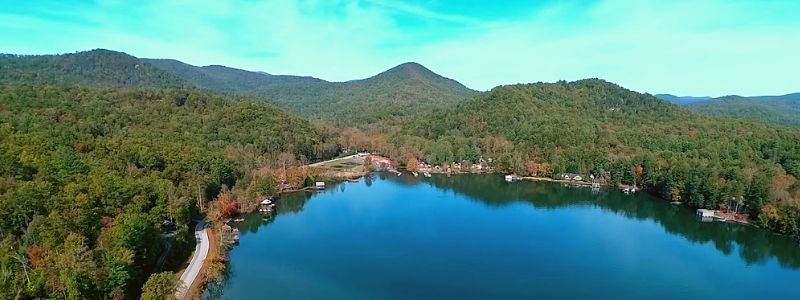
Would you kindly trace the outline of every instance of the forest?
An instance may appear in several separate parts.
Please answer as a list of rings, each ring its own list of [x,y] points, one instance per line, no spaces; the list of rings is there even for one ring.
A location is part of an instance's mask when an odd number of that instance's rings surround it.
[[[193,217],[222,191],[231,190],[254,194],[259,182],[275,180],[253,176],[253,170],[274,165],[281,155],[313,160],[329,157],[339,152],[331,138],[307,121],[260,102],[229,97],[196,90],[115,89],[90,87],[15,84],[0,86],[0,299],[37,298],[98,299],[104,298],[137,297],[150,274],[180,264],[194,244],[189,226]],[[159,226],[166,219],[178,225],[173,238],[162,235]],[[168,244],[172,251],[164,251]]]
[[[800,94],[797,93],[779,96],[770,96],[752,97],[730,96],[720,97],[688,104],[684,107],[688,109],[714,116],[725,116],[764,121],[768,123],[791,127],[800,128],[800,98]]]
[[[215,65],[200,67],[169,59],[142,59],[120,52],[102,49],[57,55],[26,55],[0,54],[0,83],[73,84],[120,87],[193,88],[229,94],[246,96],[251,99],[267,102],[305,117],[321,120],[340,126],[354,126],[368,123],[391,122],[397,118],[408,117],[427,110],[449,106],[477,95],[477,91],[472,90],[453,80],[439,75],[417,63],[404,63],[369,78],[344,82],[330,82],[307,76],[275,75]]]
[[[266,101],[309,118],[320,119],[330,123],[342,126],[354,126],[369,123],[390,122],[396,118],[408,117],[431,109],[445,107],[475,96],[478,92],[471,90],[454,80],[443,77],[416,63],[405,63],[366,79],[343,82],[330,82],[310,77],[275,75],[241,70],[220,66],[210,66],[198,67],[171,60],[155,60],[149,59],[143,61],[173,76],[184,79],[192,85],[217,91],[242,94]]]
[[[522,175],[558,178],[563,173],[591,175],[611,185],[622,183],[641,187],[670,201],[679,201],[697,208],[725,208],[750,213],[756,224],[800,238],[800,134],[800,130],[729,118],[713,118],[689,111],[646,94],[636,93],[600,79],[588,79],[572,82],[542,83],[497,87],[491,91],[452,107],[435,111],[406,123],[396,130],[373,134],[386,140],[384,147],[390,155],[402,161],[409,158],[421,158],[432,164],[475,163],[480,159],[492,159],[497,170]]]
[[[400,165],[418,160],[437,165],[488,162],[495,171],[528,176],[557,178],[566,172],[592,176],[612,187],[618,184],[636,185],[666,200],[681,202],[691,207],[730,209],[749,214],[754,224],[800,239],[800,129],[739,118],[710,116],[598,79],[500,86],[481,94],[414,63],[404,64],[364,80],[334,83],[307,77],[273,75],[218,66],[197,67],[170,60],[141,59],[106,49],[71,54],[43,56],[0,55],[0,299],[62,298],[83,299],[154,297],[173,287],[174,274],[194,245],[191,228],[194,218],[223,219],[255,205],[260,198],[274,194],[281,179],[301,185],[311,180],[300,165],[340,155],[347,151],[368,151],[393,158]],[[176,225],[175,231],[162,231],[165,220]]]

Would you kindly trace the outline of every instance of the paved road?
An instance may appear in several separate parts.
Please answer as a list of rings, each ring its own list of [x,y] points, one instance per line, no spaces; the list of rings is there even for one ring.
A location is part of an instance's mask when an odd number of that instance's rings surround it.
[[[204,220],[197,223],[195,231],[195,237],[197,241],[196,248],[190,261],[189,265],[181,275],[179,285],[174,296],[180,300],[185,299],[188,289],[196,279],[201,271],[209,251],[210,242]]]

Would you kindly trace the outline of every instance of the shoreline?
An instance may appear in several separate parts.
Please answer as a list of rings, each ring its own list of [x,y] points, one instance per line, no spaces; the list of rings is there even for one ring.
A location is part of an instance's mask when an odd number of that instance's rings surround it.
[[[590,182],[569,180],[554,179],[545,177],[525,176],[516,176],[514,181],[523,180],[537,182],[569,184],[585,187],[591,187],[594,185]],[[390,171],[366,171],[362,172],[345,172],[350,176],[325,176],[325,178],[335,182],[356,182],[360,179],[371,174],[381,172],[392,172]],[[504,174],[493,170],[485,170],[477,172],[452,171],[448,172],[443,170],[439,170],[435,171],[431,169],[419,169],[416,171],[420,173],[427,172],[431,174],[447,175],[448,177],[452,175],[477,174],[486,175],[493,175]],[[282,194],[295,192],[308,191],[314,192],[319,190],[313,187],[302,187],[304,188],[289,189],[278,191],[273,197],[273,199],[279,198]],[[730,219],[725,219],[724,222],[761,228],[748,220],[741,221]],[[202,281],[195,291],[201,295],[208,283],[208,279],[203,276]],[[239,212],[241,214],[249,214],[257,211],[257,207]],[[607,184],[599,184],[599,186],[604,188],[613,187],[613,185]],[[656,196],[656,198],[663,201],[668,200]],[[636,191],[645,191],[640,188]],[[412,172],[404,169],[402,169],[407,172]]]
[[[537,181],[543,182],[560,183],[572,184],[577,185],[588,186],[592,186],[591,182],[578,181],[572,180],[567,180],[555,179],[543,177],[534,177],[522,176],[520,177],[515,177],[520,180]],[[598,185],[603,186],[607,187],[611,185],[603,184]]]

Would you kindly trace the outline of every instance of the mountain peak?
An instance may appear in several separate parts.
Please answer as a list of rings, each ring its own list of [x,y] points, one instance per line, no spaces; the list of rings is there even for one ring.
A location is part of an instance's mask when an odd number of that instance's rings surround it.
[[[435,78],[440,76],[424,66],[418,63],[414,62],[405,62],[373,77],[391,76],[394,77],[399,77],[405,79],[421,80]]]
[[[391,69],[407,70],[422,71],[431,71],[419,63],[415,62],[405,62]]]
[[[430,85],[442,87],[449,89],[461,90],[469,94],[475,92],[454,80],[440,75],[436,73],[419,63],[415,62],[405,62],[363,81],[390,81],[396,83],[420,85]]]

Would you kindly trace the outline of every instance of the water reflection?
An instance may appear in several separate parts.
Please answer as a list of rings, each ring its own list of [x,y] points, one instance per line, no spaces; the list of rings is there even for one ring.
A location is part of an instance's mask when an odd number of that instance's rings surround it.
[[[500,176],[482,175],[461,175],[459,176],[435,176],[426,180],[412,177],[387,178],[402,184],[429,184],[440,189],[450,190],[468,196],[489,206],[498,206],[523,202],[541,209],[554,209],[572,206],[593,206],[638,220],[651,220],[661,225],[667,232],[681,236],[687,240],[696,243],[712,242],[717,250],[728,255],[737,251],[740,258],[748,264],[762,263],[772,257],[776,258],[782,267],[796,269],[800,268],[800,248],[795,240],[768,231],[753,227],[721,222],[705,223],[698,221],[693,211],[685,207],[672,205],[653,196],[643,193],[626,195],[616,190],[603,189],[594,193],[590,188],[564,187],[558,184],[525,182],[506,183]]]
[[[392,174],[378,173],[362,179],[367,186],[371,186],[374,180],[388,180],[397,184],[408,186],[423,184],[465,195],[488,206],[502,206],[514,203],[526,203],[540,209],[555,209],[573,206],[592,206],[638,220],[651,220],[661,225],[667,232],[681,236],[687,240],[696,243],[712,242],[716,249],[725,254],[737,253],[742,260],[749,264],[763,263],[774,256],[783,268],[800,269],[800,248],[794,240],[758,228],[718,222],[704,223],[697,220],[693,211],[685,207],[672,205],[655,197],[643,193],[627,195],[615,190],[603,189],[596,191],[586,188],[563,186],[558,184],[526,182],[507,183],[500,176],[486,175],[467,175],[449,176],[435,175],[431,178],[408,176],[396,176]],[[277,202],[277,215],[265,221],[260,214],[250,214],[239,227],[242,232],[255,233],[261,225],[272,222],[282,214],[301,212],[305,204],[315,192],[298,192],[284,195]],[[345,192],[347,184],[363,184],[359,183],[335,183],[319,193],[332,193]]]

